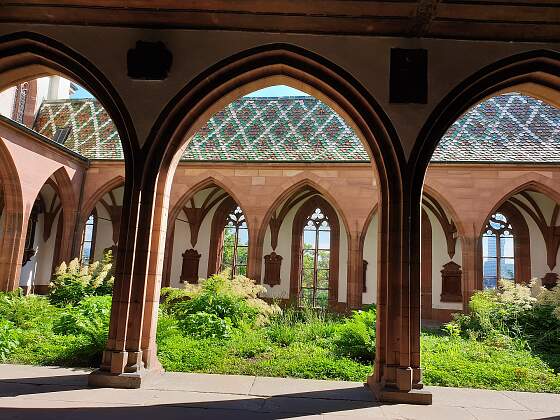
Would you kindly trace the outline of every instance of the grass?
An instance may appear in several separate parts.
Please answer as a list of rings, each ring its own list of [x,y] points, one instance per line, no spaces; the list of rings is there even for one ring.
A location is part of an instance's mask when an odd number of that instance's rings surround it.
[[[287,311],[267,326],[235,328],[228,339],[198,339],[184,335],[177,327],[177,321],[169,315],[160,316],[157,341],[159,358],[164,368],[169,371],[212,373],[364,381],[372,370],[372,362],[343,356],[337,344],[337,331],[347,318],[311,311],[303,315],[295,311]],[[421,334],[422,363],[425,384],[432,385],[545,392],[560,392],[560,376],[546,362],[547,358],[532,353],[523,340],[500,342],[483,341],[447,335],[440,331],[429,330]],[[17,346],[3,362],[43,365],[81,366],[95,366],[99,359],[91,358],[90,343],[86,335],[59,335],[52,332],[53,323],[63,314],[64,309],[54,307],[41,297],[26,298],[7,304],[0,299],[0,320],[12,322],[17,333]]]

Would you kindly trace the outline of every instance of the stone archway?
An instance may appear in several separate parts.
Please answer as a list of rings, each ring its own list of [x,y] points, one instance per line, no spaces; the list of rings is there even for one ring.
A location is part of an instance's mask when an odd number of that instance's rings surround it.
[[[0,243],[0,291],[10,291],[15,289],[19,283],[19,275],[21,267],[21,258],[20,245],[23,233],[26,229],[26,222],[24,216],[24,206],[22,190],[18,172],[14,162],[9,152],[2,141],[0,141],[0,185],[2,189],[3,197],[3,209],[4,221]]]
[[[79,54],[74,50],[46,36],[30,32],[18,32],[0,37],[0,90],[33,79],[47,75],[59,75],[77,82],[95,95],[109,114],[116,126],[122,143],[125,160],[126,171],[132,174],[133,159],[139,148],[132,120],[122,100],[109,80],[87,59]],[[6,269],[9,275],[5,277],[9,285],[13,288],[19,271],[18,264]],[[25,230],[25,220],[16,223],[18,231]],[[75,210],[70,214],[64,218],[75,217]],[[24,215],[25,211],[22,211],[21,219],[25,219]],[[76,224],[74,219],[72,225]]]
[[[506,92],[519,91],[541,99],[557,107],[560,96],[560,53],[549,50],[536,50],[515,55],[487,66],[476,72],[456,86],[434,109],[420,131],[411,154],[412,158],[407,165],[408,178],[412,180],[410,191],[412,195],[407,199],[411,203],[418,203],[429,162],[439,142],[451,125],[473,106],[487,98]],[[483,226],[474,226],[474,230],[469,228],[462,240],[463,271],[468,273],[464,279],[463,305],[467,308],[470,295],[476,287],[477,279],[476,274],[480,268],[476,261],[479,251],[478,230]],[[412,211],[411,232],[418,232],[420,225],[420,211]],[[420,245],[419,240],[413,240],[411,244],[414,255],[419,255]],[[462,222],[457,218],[458,228],[467,230],[467,226],[461,226]]]
[[[336,110],[355,130],[368,149],[376,165],[381,197],[380,218],[381,255],[379,269],[377,352],[375,371],[369,382],[383,400],[399,399],[415,388],[421,388],[419,337],[420,286],[412,281],[411,266],[409,223],[411,207],[403,199],[409,186],[402,178],[405,158],[395,131],[386,115],[371,95],[348,73],[323,58],[301,48],[285,44],[272,44],[245,51],[222,61],[202,73],[186,86],[164,109],[157,120],[145,147],[143,171],[135,178],[142,182],[125,191],[126,200],[132,204],[126,209],[127,235],[136,238],[134,245],[130,241],[122,251],[121,279],[117,278],[115,294],[129,299],[115,301],[107,350],[104,354],[102,372],[112,372],[111,382],[121,373],[136,373],[135,386],[140,386],[145,365],[150,370],[158,366],[155,350],[155,327],[166,230],[169,192],[174,171],[188,140],[211,115],[234,99],[254,90],[274,84],[284,84],[312,94]],[[102,383],[103,373],[98,373],[95,382]],[[424,393],[419,399],[430,400],[430,393]]]

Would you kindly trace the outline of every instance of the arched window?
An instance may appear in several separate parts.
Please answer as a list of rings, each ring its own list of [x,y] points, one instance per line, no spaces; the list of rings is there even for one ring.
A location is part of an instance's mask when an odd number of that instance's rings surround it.
[[[515,281],[515,240],[513,227],[504,214],[498,212],[492,215],[489,220],[482,237],[483,263],[483,288],[495,288],[499,279]]]
[[[320,196],[313,196],[302,205],[295,215],[292,233],[292,246],[291,297],[297,300],[298,305],[324,308],[336,305],[338,301],[339,240],[340,230],[337,214],[330,204]]]
[[[83,234],[82,239],[82,243],[81,258],[82,264],[88,265],[93,262],[94,255],[95,249],[95,244],[97,224],[97,214],[94,208],[94,211],[90,215],[86,223]]]
[[[36,199],[33,206],[30,214],[28,223],[23,256],[22,267],[26,265],[36,253],[35,246],[35,239],[38,220],[39,214],[43,213],[43,207],[41,199]]]
[[[300,279],[300,293],[298,299],[299,306],[308,306],[325,308],[328,304],[329,294],[330,248],[330,226],[328,218],[320,208],[316,208],[313,212],[307,219],[303,232],[302,239],[302,259]]]
[[[247,271],[249,244],[249,239],[248,226],[243,211],[231,197],[226,197],[219,205],[215,212],[212,220],[208,264],[208,277],[225,269],[231,268],[231,277],[237,275],[247,275]]]
[[[247,275],[248,247],[248,228],[241,208],[238,206],[226,217],[226,224],[223,230],[223,237],[222,242],[220,272],[228,268],[231,270],[231,277],[238,275]]]

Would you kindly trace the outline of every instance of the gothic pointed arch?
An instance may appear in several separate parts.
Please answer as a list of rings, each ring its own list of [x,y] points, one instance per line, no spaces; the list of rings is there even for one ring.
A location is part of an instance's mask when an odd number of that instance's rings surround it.
[[[23,250],[20,245],[24,228],[26,224],[24,220],[24,208],[22,188],[17,169],[8,149],[7,149],[4,144],[0,139],[0,184],[3,194],[3,205],[4,223],[0,240],[0,291],[12,291],[19,283],[19,275],[21,267],[21,257]]]
[[[308,196],[318,194],[326,198],[329,203],[335,208],[344,225],[346,232],[349,232],[347,220],[344,213],[338,204],[336,199],[324,188],[312,179],[306,178],[296,182],[288,187],[276,198],[274,202],[267,210],[258,234],[258,247],[262,250],[265,235],[269,227],[272,230],[279,229],[285,215],[289,209]],[[271,239],[274,243],[274,234]],[[272,246],[273,249],[277,247]]]
[[[208,264],[208,277],[221,271],[226,267],[231,269],[231,275],[234,276],[238,274],[245,275],[247,274],[249,239],[248,231],[249,227],[243,211],[232,197],[228,196],[220,203],[215,212],[212,220]],[[225,255],[231,254],[231,261],[225,261]],[[233,230],[230,235],[227,235],[229,229]],[[241,237],[241,231],[243,231],[243,237]]]
[[[375,374],[369,380],[379,386],[410,391],[413,385],[421,387],[419,334],[420,322],[420,284],[419,271],[412,261],[410,242],[415,237],[409,234],[412,208],[416,207],[408,199],[410,186],[404,170],[406,158],[399,139],[388,117],[373,97],[351,74],[322,57],[299,47],[287,44],[268,44],[241,52],[217,63],[195,77],[167,105],[156,120],[144,146],[141,182],[134,191],[130,191],[126,198],[141,196],[137,209],[131,209],[127,216],[136,229],[129,229],[129,236],[134,232],[134,247],[127,247],[124,259],[130,265],[133,281],[123,284],[122,296],[153,296],[157,294],[161,271],[160,256],[165,242],[169,196],[173,175],[181,155],[193,134],[217,111],[233,100],[257,89],[276,84],[287,84],[318,97],[338,112],[350,125],[366,146],[377,170],[377,182],[380,192],[380,231],[377,346]],[[104,369],[109,369],[110,362],[124,355],[116,331],[126,331],[127,354],[146,355],[146,363],[152,367],[154,362],[156,304],[151,300],[138,305],[125,300],[112,307],[117,319],[122,319],[116,329],[110,329]],[[126,319],[142,317],[145,328],[127,323]],[[392,236],[390,232],[402,232]]]
[[[482,245],[478,247],[478,257],[481,270],[479,271],[478,284],[480,289],[497,286],[500,279],[512,280],[516,283],[528,283],[531,279],[530,235],[528,226],[524,216],[512,202],[506,201],[488,216],[486,224],[480,238]],[[506,269],[509,273],[505,273]]]
[[[339,264],[340,242],[340,225],[337,213],[328,201],[318,195],[313,195],[302,204],[295,215],[292,227],[292,247],[290,281],[290,298],[302,305],[302,299],[312,300],[306,304],[313,306],[319,305],[317,294],[327,291],[327,307],[334,308],[338,302]],[[316,235],[316,240],[311,239],[312,244],[310,248],[306,242],[305,230],[308,225],[311,227],[310,236]],[[321,229],[324,223],[328,230],[324,232],[328,239],[328,246],[320,244]],[[320,262],[322,248],[327,249],[328,257],[328,266],[322,266]],[[305,261],[307,257],[306,253],[314,258],[313,267],[307,267]]]

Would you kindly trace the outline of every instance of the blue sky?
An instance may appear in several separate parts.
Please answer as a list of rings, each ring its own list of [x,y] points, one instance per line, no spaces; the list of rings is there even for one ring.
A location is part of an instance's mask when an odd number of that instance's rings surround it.
[[[74,85],[77,86],[77,90],[74,93],[70,98],[72,99],[91,98],[94,96],[82,87],[76,84]]]
[[[252,97],[272,97],[295,96],[309,96],[305,93],[291,87],[282,85],[273,86],[258,90],[247,95],[247,96]],[[90,93],[80,86],[76,85],[78,88],[75,93],[71,97],[72,99],[89,98],[93,97]]]
[[[245,96],[254,97],[271,97],[294,96],[309,96],[303,92],[285,85],[278,85],[269,87],[259,90],[253,92]]]

